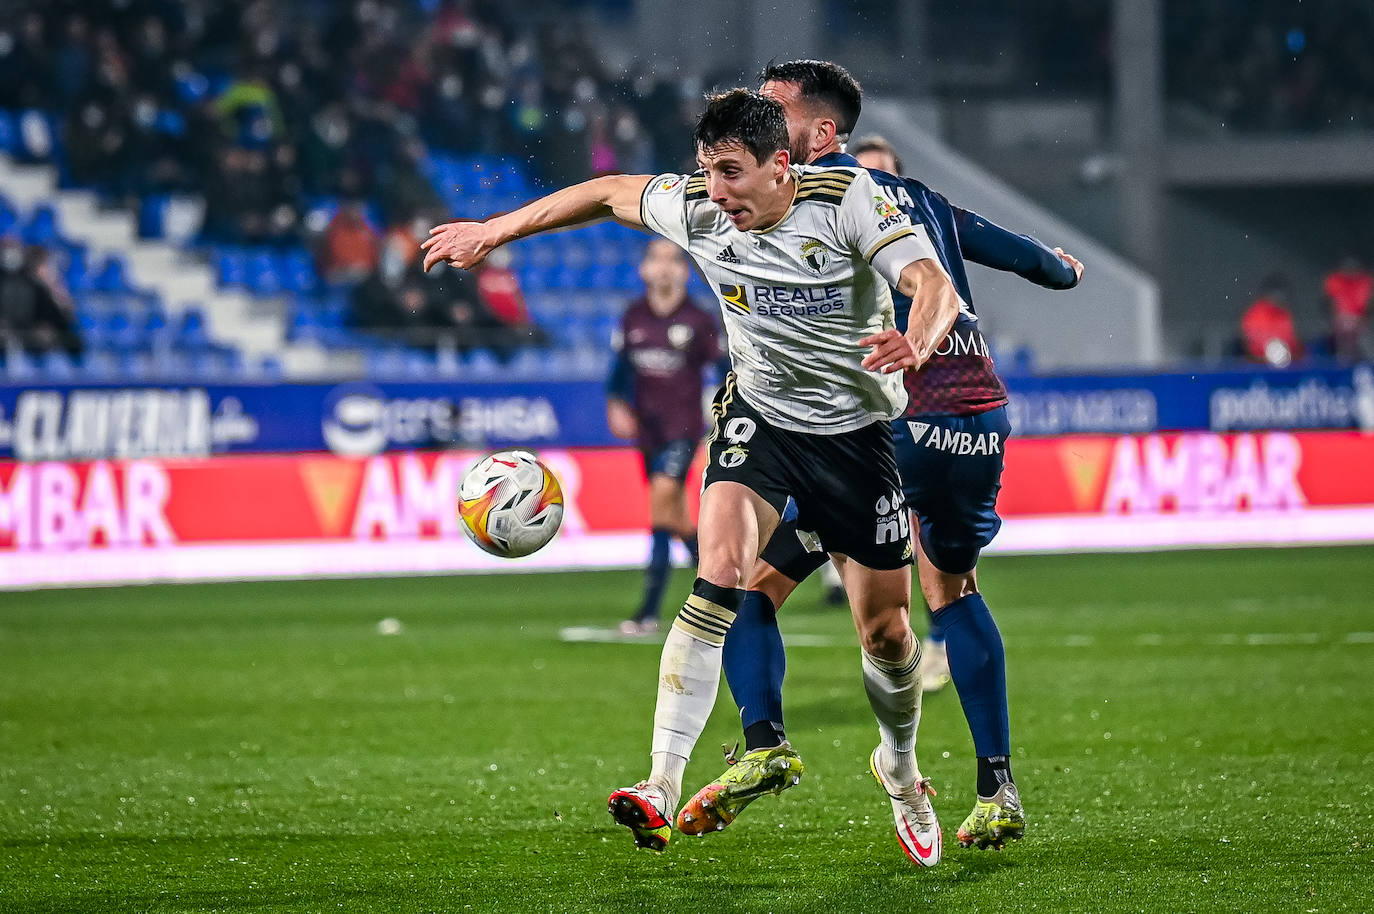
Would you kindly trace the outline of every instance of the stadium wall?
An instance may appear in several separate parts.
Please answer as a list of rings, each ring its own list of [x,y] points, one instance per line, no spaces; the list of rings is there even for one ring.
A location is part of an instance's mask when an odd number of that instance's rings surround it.
[[[0,464],[0,589],[191,580],[481,572],[638,566],[646,550],[647,491],[636,450],[619,448],[542,449],[540,455],[560,477],[569,503],[563,530],[551,546],[526,560],[506,561],[482,553],[461,535],[453,503],[458,481],[480,452],[470,450],[412,451],[353,458],[326,452]],[[1087,551],[1229,545],[1374,542],[1374,434],[1357,431],[1268,432],[1061,436],[1015,439],[1008,444],[1001,509],[1006,524],[990,552]],[[973,443],[952,439],[927,445],[958,449]]]

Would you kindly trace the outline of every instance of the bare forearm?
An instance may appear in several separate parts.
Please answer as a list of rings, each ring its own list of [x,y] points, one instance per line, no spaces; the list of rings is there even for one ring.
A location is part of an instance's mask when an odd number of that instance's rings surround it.
[[[481,222],[461,221],[434,227],[421,247],[425,251],[424,270],[428,270],[437,263],[443,262],[461,269],[473,269],[493,250],[508,242],[544,231],[577,225],[611,217],[634,226],[642,226],[639,210],[642,194],[649,180],[647,176],[607,176],[581,183],[546,196],[510,213]]]
[[[510,213],[488,220],[495,246],[540,232],[584,224],[612,217],[624,218],[621,212],[627,205],[626,176],[608,176],[594,179],[562,189],[528,204]],[[633,222],[638,222],[638,191],[631,191],[634,202]],[[639,179],[639,191],[648,179]]]
[[[922,359],[932,354],[952,328],[960,312],[960,299],[950,280],[933,260],[915,261],[903,269],[897,290],[913,298],[905,335]]]

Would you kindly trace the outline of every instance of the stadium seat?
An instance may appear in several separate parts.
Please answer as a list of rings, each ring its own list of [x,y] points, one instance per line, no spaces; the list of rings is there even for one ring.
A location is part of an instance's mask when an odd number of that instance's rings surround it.
[[[475,349],[468,353],[464,361],[465,368],[464,375],[468,378],[474,380],[491,380],[501,376],[503,370],[500,362],[490,350],[484,349]]]
[[[60,239],[56,213],[50,204],[39,204],[34,209],[20,231],[20,238],[26,244],[47,247],[56,245]]]
[[[206,348],[211,345],[203,311],[198,307],[190,307],[183,312],[176,328],[176,342],[179,347],[190,350],[197,350]]]
[[[133,291],[133,286],[128,274],[127,264],[121,254],[112,253],[107,255],[101,267],[92,280],[92,285],[95,291],[106,293],[116,293]]]
[[[244,251],[233,248],[220,248],[215,255],[215,270],[219,285],[232,288],[241,288],[247,285],[248,270],[247,265],[247,256]]]
[[[130,352],[141,348],[143,344],[143,338],[141,328],[137,326],[127,313],[120,311],[111,314],[106,324],[106,344],[112,349],[119,352]]]
[[[313,261],[306,251],[297,249],[280,255],[276,267],[282,287],[289,292],[304,293],[313,291],[316,287],[318,279]]]
[[[142,199],[139,206],[138,231],[140,237],[147,239],[163,238],[165,213],[170,200],[169,196],[161,194],[151,194]]]
[[[36,360],[39,375],[48,381],[69,381],[75,379],[79,374],[76,362],[63,350],[52,350],[41,353]]]
[[[38,365],[21,349],[16,349],[5,354],[4,365],[4,374],[7,379],[13,381],[29,381],[35,379],[38,375]]]
[[[0,110],[0,152],[11,155],[17,151],[19,140],[17,125],[13,113],[6,110]]]
[[[80,368],[81,375],[92,380],[103,380],[117,377],[120,370],[119,361],[113,353],[104,349],[92,348],[91,344],[87,343],[81,359]]]
[[[264,297],[280,294],[284,286],[278,271],[278,262],[270,251],[257,250],[249,253],[246,265],[248,290],[254,295]]]

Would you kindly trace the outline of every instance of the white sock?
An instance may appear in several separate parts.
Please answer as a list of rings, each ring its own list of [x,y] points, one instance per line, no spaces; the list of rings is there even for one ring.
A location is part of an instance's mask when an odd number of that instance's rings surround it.
[[[915,783],[918,771],[915,750],[916,732],[920,717],[922,689],[919,668],[921,654],[918,642],[913,639],[912,650],[904,660],[887,662],[862,651],[862,667],[865,690],[878,723],[883,750],[879,754],[885,773],[900,785]]]
[[[664,790],[669,802],[669,813],[675,810],[680,795],[685,764],[702,732],[715,703],[721,674],[723,646],[707,643],[675,625],[668,632],[661,657],[652,749],[653,768],[649,780]]]

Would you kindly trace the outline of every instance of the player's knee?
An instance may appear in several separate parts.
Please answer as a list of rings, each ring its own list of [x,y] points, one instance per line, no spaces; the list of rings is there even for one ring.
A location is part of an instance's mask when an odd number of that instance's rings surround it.
[[[720,587],[744,589],[748,583],[748,575],[752,562],[746,562],[744,557],[717,550],[713,552],[702,551],[698,569],[698,576]]]
[[[913,635],[905,612],[895,611],[870,620],[862,626],[859,633],[862,649],[873,657],[885,660],[898,661],[904,659],[910,651],[913,640]]]

